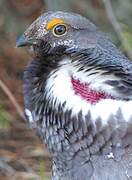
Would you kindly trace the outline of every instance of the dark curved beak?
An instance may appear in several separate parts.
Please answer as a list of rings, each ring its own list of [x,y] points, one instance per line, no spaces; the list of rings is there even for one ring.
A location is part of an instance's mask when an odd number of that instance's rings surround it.
[[[37,39],[32,39],[25,36],[25,34],[21,35],[16,41],[16,47],[30,46],[33,45],[37,44],[38,39],[37,41]]]
[[[27,45],[28,44],[28,40],[24,34],[20,36],[16,41],[16,47],[22,47]]]

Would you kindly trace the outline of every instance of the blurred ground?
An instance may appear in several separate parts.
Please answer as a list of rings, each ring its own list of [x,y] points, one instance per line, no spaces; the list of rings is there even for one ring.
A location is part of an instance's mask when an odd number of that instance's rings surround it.
[[[82,14],[88,17],[98,25],[104,30],[108,32],[120,49],[128,56],[132,59],[131,52],[132,54],[132,4],[131,0],[127,0],[125,1],[121,0],[111,1],[114,14],[117,19],[118,24],[122,30],[123,40],[120,36],[120,32],[116,32],[115,28],[108,17],[105,9],[104,0],[82,0],[80,4],[80,0],[69,0],[65,1],[61,0],[25,0],[21,1],[15,0],[1,0],[0,3],[0,83],[1,85],[1,81],[6,85],[17,101],[23,110],[23,105],[22,82],[23,71],[25,67],[29,62],[31,58],[26,50],[20,49],[16,49],[15,46],[16,37],[20,35],[32,21],[44,11],[49,10],[65,10],[77,12]],[[50,176],[51,168],[51,163],[49,154],[45,147],[44,148],[40,141],[32,131],[28,129],[23,119],[19,115],[16,111],[16,109],[5,93],[0,85],[0,175],[0,180],[17,180],[42,179],[46,180]]]
[[[42,179],[46,180],[50,175],[51,164],[49,155],[45,147],[42,146],[32,131],[29,131],[26,126],[22,121],[17,119],[18,120],[13,120],[12,126],[8,132],[6,132],[0,133],[0,180],[23,180],[32,179],[38,180]]]

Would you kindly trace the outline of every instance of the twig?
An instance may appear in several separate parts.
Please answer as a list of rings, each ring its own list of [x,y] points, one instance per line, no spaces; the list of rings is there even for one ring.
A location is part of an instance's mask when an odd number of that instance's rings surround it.
[[[9,163],[7,163],[3,160],[0,159],[0,170],[4,172],[5,174],[5,172],[11,175],[12,173],[12,175],[15,174],[15,170],[13,169],[14,168],[9,165],[7,164]]]
[[[1,88],[8,97],[14,106],[17,112],[21,118],[25,120],[25,117],[22,110],[20,106],[13,95],[9,89],[4,83],[1,79],[0,82],[0,86]]]
[[[123,46],[126,52],[129,57],[132,57],[132,55],[128,48],[128,44],[125,38],[124,37],[122,30],[115,16],[112,8],[111,1],[109,0],[103,0],[107,16],[114,30],[117,35],[119,40]]]

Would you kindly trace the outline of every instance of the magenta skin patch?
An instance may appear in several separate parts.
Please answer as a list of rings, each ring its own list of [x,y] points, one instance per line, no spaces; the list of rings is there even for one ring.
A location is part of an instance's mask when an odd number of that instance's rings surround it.
[[[79,95],[80,96],[84,99],[92,104],[99,102],[102,99],[114,99],[114,97],[111,97],[113,96],[107,94],[104,92],[96,91],[90,88],[89,85],[90,84],[85,83],[85,84],[80,82],[79,80],[75,79],[72,77],[71,80],[75,94]]]

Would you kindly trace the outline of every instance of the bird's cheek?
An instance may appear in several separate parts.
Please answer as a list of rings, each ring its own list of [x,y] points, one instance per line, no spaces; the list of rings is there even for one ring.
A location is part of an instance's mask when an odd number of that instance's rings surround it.
[[[47,41],[39,40],[37,44],[36,45],[32,45],[30,48],[32,49],[30,50],[31,52],[32,53],[36,56],[43,56],[47,55],[50,50],[51,46],[50,45]]]

